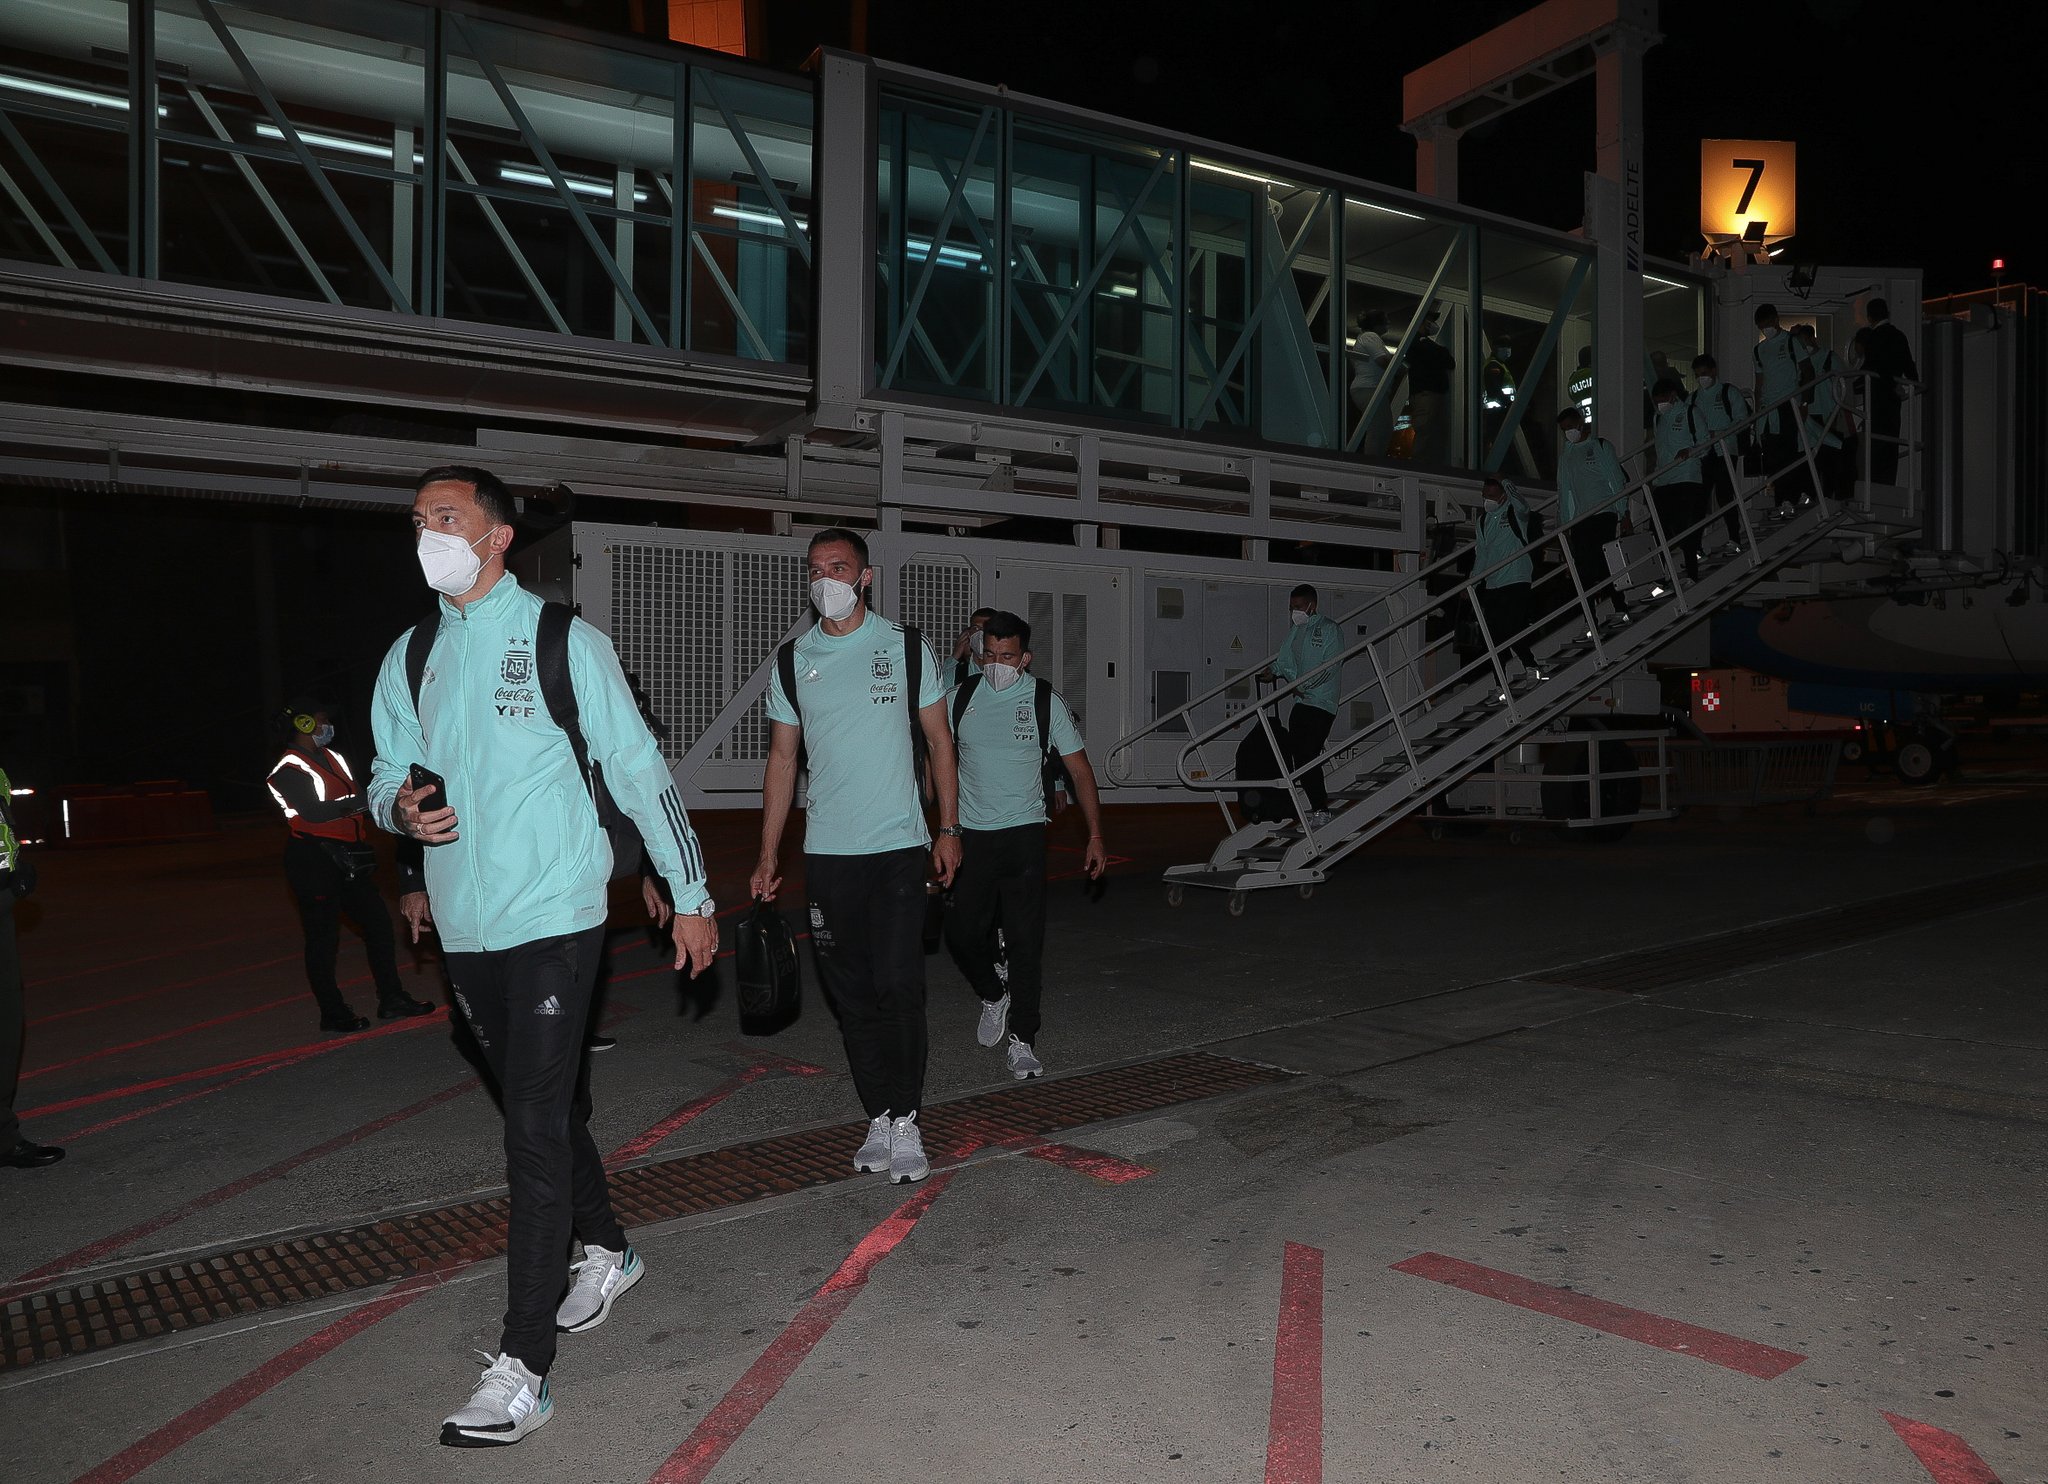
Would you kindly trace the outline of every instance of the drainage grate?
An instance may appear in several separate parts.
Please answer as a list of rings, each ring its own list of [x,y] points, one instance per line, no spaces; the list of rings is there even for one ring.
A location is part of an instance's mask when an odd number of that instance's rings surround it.
[[[1797,958],[1819,951],[1867,942],[1885,935],[1979,909],[2017,901],[2048,891],[2048,865],[2038,864],[1757,926],[1522,976],[1528,982],[1635,994],[1724,976],[1734,970]]]
[[[503,1252],[508,1201],[503,1196],[445,1206],[363,1225],[36,1292],[6,1304],[0,1372],[109,1348],[336,1294],[366,1289]],[[957,1159],[979,1148],[1044,1135],[1287,1080],[1292,1072],[1205,1053],[1192,1053],[996,1091],[929,1107],[921,1117],[928,1147],[938,1159]],[[740,1205],[785,1193],[855,1179],[850,1156],[863,1130],[859,1125],[813,1129],[626,1168],[611,1175],[612,1198],[622,1223],[629,1227]]]

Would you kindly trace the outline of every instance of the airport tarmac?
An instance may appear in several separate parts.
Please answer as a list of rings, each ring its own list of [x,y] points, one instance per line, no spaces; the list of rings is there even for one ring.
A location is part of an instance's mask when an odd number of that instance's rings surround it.
[[[503,1308],[498,1115],[441,1014],[344,1039],[318,1034],[271,822],[179,844],[52,851],[21,918],[30,1028],[19,1107],[30,1135],[69,1150],[52,1169],[0,1172],[0,1426],[7,1484],[122,1481],[891,1481],[1693,1481],[1889,1484],[2048,1481],[2048,976],[2041,959],[2048,779],[2014,767],[1921,791],[1858,776],[1818,810],[1698,811],[1605,846],[1497,831],[1433,844],[1408,824],[1341,865],[1312,898],[1264,892],[1237,918],[1210,892],[1169,908],[1157,873],[1213,842],[1213,809],[1112,809],[1110,888],[1089,901],[1063,831],[1051,898],[1043,1081],[1016,1083],[974,1039],[976,1002],[943,954],[930,960],[929,1182],[908,1188],[851,1172],[859,1109],[809,965],[802,1019],[772,1039],[742,1036],[728,982],[682,990],[620,902],[592,1122],[649,1273],[599,1330],[562,1341],[551,1422],[516,1448],[463,1453],[437,1446],[438,1420],[466,1399]],[[700,817],[720,901],[737,902],[753,859],[753,815]],[[432,956],[403,960],[414,993],[445,1002]],[[360,944],[344,936],[343,978],[366,973]]]

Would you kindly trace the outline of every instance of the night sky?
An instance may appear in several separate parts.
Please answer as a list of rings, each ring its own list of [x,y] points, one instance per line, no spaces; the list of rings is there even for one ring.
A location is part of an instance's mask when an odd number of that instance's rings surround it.
[[[1788,252],[1795,262],[1863,266],[1922,265],[1930,295],[1988,286],[1990,258],[2004,255],[2018,279],[2032,275],[2042,232],[2020,224],[2038,215],[2040,109],[2024,103],[2041,84],[2042,25],[2035,7],[1824,0],[1666,2],[1661,8],[1664,39],[1646,58],[1647,183],[1651,250],[1669,257],[1697,253],[1698,149],[1701,138],[1790,138],[1799,144],[1801,233]],[[1399,130],[1402,75],[1528,9],[1527,0],[1389,4],[1382,0],[1113,0],[1109,3],[980,4],[948,0],[871,0],[869,49],[875,55],[1398,186],[1413,187],[1413,140]],[[1593,167],[1593,90],[1582,82],[1465,136],[1461,193],[1471,205],[1564,229],[1579,226],[1583,172]],[[769,0],[776,60],[800,61],[803,31],[829,32],[834,6]]]

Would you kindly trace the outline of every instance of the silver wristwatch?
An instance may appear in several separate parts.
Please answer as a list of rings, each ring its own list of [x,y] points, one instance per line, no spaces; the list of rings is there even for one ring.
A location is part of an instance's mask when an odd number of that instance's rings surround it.
[[[694,910],[694,915],[708,919],[715,917],[717,910],[715,901],[707,896]]]

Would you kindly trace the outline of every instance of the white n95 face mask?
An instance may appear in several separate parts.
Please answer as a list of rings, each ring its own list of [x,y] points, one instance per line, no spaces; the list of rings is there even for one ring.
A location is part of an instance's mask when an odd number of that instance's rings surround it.
[[[1705,389],[1715,384],[1716,378],[1712,373],[1702,372],[1696,375],[1696,385],[1701,389]]]
[[[811,584],[809,591],[810,600],[822,618],[832,622],[842,620],[854,613],[859,601],[858,590],[840,580],[829,578],[819,578]]]
[[[419,533],[417,554],[425,579],[431,588],[450,597],[459,597],[475,586],[483,563],[474,550],[475,542],[466,543],[456,534],[422,529]],[[485,539],[496,530],[495,525],[476,541]]]
[[[1583,428],[1571,428],[1566,430],[1565,437],[1568,442],[1576,444],[1582,441],[1585,435]]]
[[[311,739],[315,745],[324,748],[331,743],[335,735],[335,731],[332,725],[322,725],[317,727],[311,735]]]
[[[1302,626],[1309,622],[1311,615],[1303,610],[1290,610],[1289,621],[1292,626]]]
[[[984,631],[978,628],[969,630],[968,644],[971,652],[978,660],[985,651],[986,637]]]
[[[987,684],[995,691],[1003,691],[1018,681],[1023,673],[1022,668],[999,662],[989,662],[983,666],[983,675]]]

